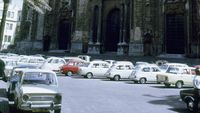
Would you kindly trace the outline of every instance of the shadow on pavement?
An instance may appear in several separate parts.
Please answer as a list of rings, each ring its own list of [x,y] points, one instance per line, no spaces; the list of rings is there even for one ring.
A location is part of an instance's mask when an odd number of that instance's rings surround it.
[[[160,100],[157,100],[149,101],[149,103],[157,105],[166,105],[172,107],[170,108],[169,109],[178,113],[189,113],[189,110],[187,110],[186,105],[184,102],[180,101],[180,97],[177,95],[172,95],[170,96],[165,96],[164,98],[160,98]],[[146,96],[152,97],[152,95],[143,95]]]
[[[165,84],[159,84],[161,85],[153,86],[149,86],[155,88],[170,89],[179,89],[174,86],[167,87],[163,85]],[[192,87],[184,87],[181,89],[185,89],[188,88],[186,89],[190,88],[194,88]]]

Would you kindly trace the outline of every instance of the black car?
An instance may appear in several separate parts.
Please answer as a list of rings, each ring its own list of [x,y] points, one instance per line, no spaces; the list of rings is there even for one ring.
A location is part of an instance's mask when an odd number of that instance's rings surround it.
[[[194,105],[194,98],[195,100],[194,95],[194,89],[192,88],[193,89],[181,90],[180,93],[180,98],[186,103],[187,107],[188,110],[192,112],[194,108],[193,109]]]

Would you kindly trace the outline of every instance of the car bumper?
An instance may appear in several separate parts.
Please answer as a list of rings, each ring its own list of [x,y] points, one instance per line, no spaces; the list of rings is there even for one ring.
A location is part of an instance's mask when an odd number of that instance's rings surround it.
[[[28,102],[23,103],[20,105],[20,109],[30,111],[45,111],[52,110],[61,109],[61,104],[56,104],[52,102],[43,102],[39,101],[37,102],[32,102],[28,101]]]

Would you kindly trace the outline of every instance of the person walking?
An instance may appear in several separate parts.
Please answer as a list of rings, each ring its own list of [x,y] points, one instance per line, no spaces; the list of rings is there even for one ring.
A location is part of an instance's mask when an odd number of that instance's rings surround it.
[[[194,113],[199,113],[199,109],[198,106],[200,98],[200,68],[198,67],[195,69],[196,75],[193,81],[194,91],[194,105],[193,109]]]
[[[0,78],[2,78],[2,80],[6,81],[5,73],[4,72],[5,68],[5,64],[3,60],[1,58],[0,61]]]

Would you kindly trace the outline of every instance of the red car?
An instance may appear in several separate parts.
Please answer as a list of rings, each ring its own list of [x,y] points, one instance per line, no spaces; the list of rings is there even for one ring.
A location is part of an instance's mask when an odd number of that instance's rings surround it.
[[[79,66],[83,64],[85,62],[83,61],[75,60],[71,60],[67,62],[68,63],[60,67],[60,71],[61,73],[66,75],[67,76],[72,76],[70,75],[74,74],[78,73],[79,69]]]

